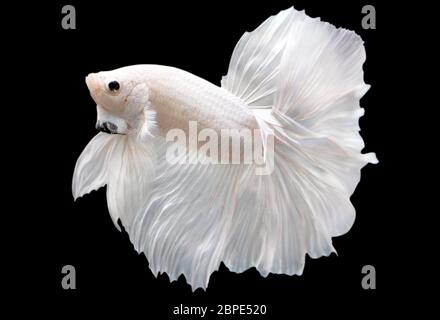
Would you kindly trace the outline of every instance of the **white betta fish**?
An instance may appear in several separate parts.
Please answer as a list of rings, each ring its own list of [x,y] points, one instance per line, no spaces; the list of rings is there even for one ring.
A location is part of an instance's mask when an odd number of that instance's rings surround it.
[[[219,87],[187,72],[171,67],[156,65],[137,65],[89,75],[85,80],[97,107],[99,132],[88,144],[77,161],[73,178],[73,194],[75,199],[107,184],[108,209],[117,228],[120,219],[137,251],[145,253],[154,274],[166,272],[172,282],[182,274],[193,288],[206,288],[210,277],[222,261],[232,272],[242,272],[254,266],[264,277],[269,273],[302,274],[306,255],[315,258],[333,253],[332,238],[347,233],[355,220],[355,211],[349,199],[359,181],[361,167],[378,161],[373,153],[361,154],[364,144],[359,132],[358,120],[364,114],[358,103],[369,87],[364,83],[362,66],[366,58],[363,42],[355,33],[309,17],[291,7],[268,19],[254,31],[243,35],[234,50],[227,75],[223,78]],[[207,128],[219,133],[224,129],[259,130],[266,162],[271,162],[272,168],[268,174],[258,174],[256,163],[244,163],[242,150],[238,163],[171,161],[166,156],[180,142],[166,141],[167,133],[176,129],[191,135],[190,121],[196,121],[198,134]],[[187,144],[189,154],[203,148],[203,143]],[[220,144],[220,140],[210,139],[210,143]],[[272,157],[266,156],[272,150]]]

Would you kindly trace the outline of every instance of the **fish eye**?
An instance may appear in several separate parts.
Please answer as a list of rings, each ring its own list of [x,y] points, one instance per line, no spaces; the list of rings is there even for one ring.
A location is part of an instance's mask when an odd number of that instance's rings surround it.
[[[118,81],[114,80],[113,80],[109,82],[108,81],[107,87],[110,92],[116,92],[120,89],[120,85]]]

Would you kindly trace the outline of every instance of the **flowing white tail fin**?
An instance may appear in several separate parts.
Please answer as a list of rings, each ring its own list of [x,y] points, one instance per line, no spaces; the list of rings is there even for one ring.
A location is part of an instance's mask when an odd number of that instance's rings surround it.
[[[250,185],[254,186],[254,199],[245,202],[254,204],[243,209],[243,225],[252,218],[254,229],[236,223],[236,240],[225,258],[225,262],[232,270],[241,271],[254,265],[262,274],[273,273],[301,274],[306,252],[312,257],[327,255],[334,250],[331,244],[331,237],[341,235],[348,231],[354,222],[355,211],[349,199],[359,181],[361,168],[369,162],[377,163],[374,153],[360,154],[364,144],[359,132],[358,120],[363,113],[358,101],[370,87],[364,83],[362,66],[365,60],[365,52],[361,38],[351,31],[336,28],[332,25],[309,17],[304,13],[291,8],[269,18],[253,32],[244,34],[235,48],[227,74],[222,80],[222,86],[244,100],[254,112],[257,119],[273,130],[275,137],[275,169],[272,175],[260,177],[252,177]],[[265,234],[264,239],[257,235]]]
[[[365,53],[361,39],[354,33],[311,18],[291,8],[270,18],[254,31],[243,35],[233,53],[228,73],[222,80],[222,86],[242,99],[252,109],[264,135],[273,134],[273,172],[268,175],[255,175],[255,165],[169,164],[165,158],[166,143],[163,138],[155,137],[149,144],[127,137],[98,135],[89,145],[78,160],[74,175],[73,191],[76,198],[107,183],[108,205],[114,220],[121,219],[136,249],[145,253],[153,273],[166,272],[173,281],[182,273],[193,288],[206,287],[210,276],[223,261],[230,270],[240,272],[254,266],[264,275],[271,273],[302,274],[306,253],[314,258],[329,254],[334,251],[331,238],[347,232],[353,224],[355,211],[349,199],[360,178],[360,169],[369,162],[378,162],[373,154],[361,154],[363,142],[359,134],[358,119],[363,114],[358,101],[369,87],[363,82],[362,65],[365,59]]]

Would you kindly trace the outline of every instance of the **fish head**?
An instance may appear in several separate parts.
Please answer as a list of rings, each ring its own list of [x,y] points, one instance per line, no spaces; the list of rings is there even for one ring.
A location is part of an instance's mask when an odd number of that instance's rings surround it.
[[[97,105],[97,119],[96,128],[101,131],[113,134],[129,134],[138,130],[142,125],[144,118],[144,108],[148,103],[148,89],[144,83],[137,81],[131,73],[121,68],[116,70],[99,72],[89,74],[86,78],[86,83],[92,97]]]

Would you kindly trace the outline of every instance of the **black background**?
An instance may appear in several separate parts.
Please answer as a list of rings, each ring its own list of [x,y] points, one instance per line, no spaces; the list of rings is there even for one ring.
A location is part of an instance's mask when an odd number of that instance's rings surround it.
[[[397,295],[406,295],[400,288],[403,280],[400,248],[405,240],[394,235],[396,215],[403,214],[396,207],[395,174],[392,161],[396,131],[390,128],[394,113],[390,95],[393,57],[389,50],[397,40],[392,19],[394,10],[372,1],[323,2],[319,1],[222,2],[180,3],[144,1],[44,3],[26,10],[36,10],[26,29],[33,40],[23,50],[33,61],[29,78],[34,90],[19,96],[31,110],[23,114],[33,124],[20,141],[26,143],[26,152],[32,160],[20,158],[34,175],[26,180],[27,195],[14,199],[18,211],[29,214],[27,235],[30,239],[16,249],[16,255],[23,260],[20,279],[13,279],[17,284],[19,295],[29,295],[33,301],[42,300],[40,307],[48,311],[61,310],[59,314],[76,311],[140,311],[144,318],[161,319],[184,319],[172,314],[172,308],[181,304],[214,307],[218,304],[267,304],[268,314],[260,319],[277,319],[294,318],[301,312],[351,316],[353,307],[361,314],[377,315],[384,308],[391,311],[402,306],[393,302]],[[380,163],[366,166],[362,171],[362,179],[351,199],[357,211],[356,223],[347,234],[332,240],[339,255],[314,259],[307,258],[304,274],[300,276],[271,275],[263,279],[254,268],[242,274],[231,273],[223,266],[212,275],[207,291],[198,290],[193,293],[182,277],[171,284],[165,274],[155,278],[150,271],[145,256],[136,253],[125,232],[120,233],[114,227],[107,210],[104,187],[74,202],[71,193],[71,180],[76,159],[90,139],[95,135],[96,107],[88,92],[84,79],[87,74],[134,64],[162,64],[181,68],[217,84],[226,72],[233,48],[242,34],[257,28],[266,18],[293,5],[299,10],[305,9],[308,15],[357,32],[366,43],[365,81],[373,86],[360,102],[367,112],[361,119],[361,132],[366,144],[365,152],[375,151]],[[77,16],[77,30],[63,30],[61,26],[61,8],[66,4],[74,4]],[[61,268],[68,263],[76,268],[77,290],[63,290],[61,286]],[[365,290],[361,288],[362,266],[372,264],[377,270],[377,290]],[[362,30],[362,6],[373,3],[377,11],[377,30]],[[16,39],[16,44],[23,44],[24,39]],[[34,276],[26,277],[26,272],[32,272]]]

